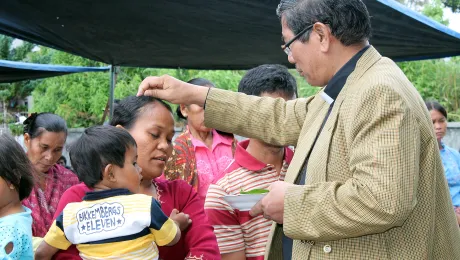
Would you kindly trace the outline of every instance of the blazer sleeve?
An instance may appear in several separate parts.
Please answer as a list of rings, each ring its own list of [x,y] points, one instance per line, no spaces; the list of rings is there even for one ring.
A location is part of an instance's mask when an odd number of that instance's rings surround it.
[[[411,103],[400,95],[397,90],[384,86],[366,86],[365,90],[353,97],[352,110],[344,112],[350,114],[345,117],[354,119],[344,123],[345,138],[349,152],[343,152],[341,156],[348,155],[349,164],[344,175],[353,176],[344,182],[334,181],[326,182],[309,185],[289,187],[286,192],[283,225],[284,233],[293,239],[323,241],[328,241],[361,236],[383,232],[393,227],[401,226],[411,213],[416,204],[417,185],[419,176],[420,144],[420,130],[411,105],[419,106],[416,100]]]
[[[211,88],[206,100],[205,119],[205,125],[212,128],[250,138],[256,138],[268,143],[283,146],[296,145],[306,116],[308,103],[314,98],[312,97],[305,99],[301,98],[290,101],[286,101],[282,98],[256,97],[219,89]]]

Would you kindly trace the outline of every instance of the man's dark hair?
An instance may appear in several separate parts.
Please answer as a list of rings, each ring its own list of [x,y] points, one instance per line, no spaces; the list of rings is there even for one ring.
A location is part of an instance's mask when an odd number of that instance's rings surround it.
[[[371,35],[371,25],[369,13],[364,3],[360,0],[282,0],[278,6],[277,10],[277,14],[280,18],[284,18],[285,21],[294,34],[298,34],[308,26],[318,22],[328,24],[331,29],[332,35],[339,40],[343,45],[347,46],[363,42],[369,39]],[[308,41],[311,29],[298,39],[303,42]]]
[[[446,110],[441,104],[436,101],[432,100],[434,101],[426,101],[425,104],[428,110],[428,111],[435,110],[439,112],[447,119],[447,115],[448,115]]]
[[[290,97],[295,94],[297,98],[297,89],[296,82],[295,78],[291,75],[286,67],[282,65],[273,64],[269,64],[263,65],[248,70],[241,80],[238,87],[238,92],[244,93],[248,95],[252,95],[259,96],[263,93],[279,93]]]
[[[7,134],[0,134],[0,176],[6,181],[12,184],[19,194],[19,198],[21,201],[29,196],[31,192],[34,185],[33,177],[32,173],[33,169],[29,160],[21,146],[14,140],[14,138]]]
[[[171,106],[162,100],[149,96],[138,96],[140,97],[133,96],[129,96],[117,102],[119,103],[114,107],[113,116],[109,124],[113,126],[120,125],[127,129],[130,130],[143,112],[144,107],[150,104],[158,104],[163,106],[169,110],[172,114]]]
[[[126,130],[112,126],[95,126],[86,129],[80,138],[71,145],[70,150],[70,156],[71,164],[80,181],[84,182],[89,187],[93,187],[102,180],[104,168],[109,164],[116,165],[120,167],[124,166],[126,151],[131,147],[136,146],[136,142]]]
[[[41,135],[45,131],[58,133],[63,132],[67,135],[67,126],[65,120],[59,116],[55,114],[51,113],[34,113],[28,117],[23,123],[24,127],[24,134],[27,133],[32,139],[37,137]]]

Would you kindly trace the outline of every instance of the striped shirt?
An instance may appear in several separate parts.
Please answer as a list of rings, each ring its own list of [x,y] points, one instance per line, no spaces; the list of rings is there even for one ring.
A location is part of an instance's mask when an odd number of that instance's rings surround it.
[[[205,209],[211,224],[213,225],[221,255],[245,250],[247,260],[263,260],[268,236],[271,228],[272,221],[264,219],[263,216],[251,217],[248,211],[241,211],[234,209],[226,202],[221,197],[228,195],[235,195],[239,194],[241,189],[245,190],[260,189],[267,189],[271,183],[282,179],[283,181],[294,152],[288,148],[285,148],[285,156],[280,173],[277,173],[275,167],[259,161],[246,151],[249,140],[238,143],[235,153],[235,159],[226,170],[224,176],[216,184],[212,184],[209,188],[205,203]]]
[[[72,244],[76,244],[82,259],[158,259],[158,250],[157,245],[162,246],[168,244],[175,238],[177,231],[177,225],[164,214],[158,202],[150,196],[139,194],[131,194],[127,189],[113,189],[95,192],[87,192],[82,202],[68,203],[61,214],[56,218],[44,239],[49,245],[62,250],[66,249]]]

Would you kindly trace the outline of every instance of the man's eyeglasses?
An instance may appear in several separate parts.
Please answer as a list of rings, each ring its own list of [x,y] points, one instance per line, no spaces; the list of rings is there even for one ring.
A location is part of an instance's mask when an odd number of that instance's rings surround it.
[[[297,34],[290,40],[285,44],[281,46],[282,50],[289,56],[291,54],[290,45],[301,36],[313,27],[314,24],[308,26],[307,27]]]

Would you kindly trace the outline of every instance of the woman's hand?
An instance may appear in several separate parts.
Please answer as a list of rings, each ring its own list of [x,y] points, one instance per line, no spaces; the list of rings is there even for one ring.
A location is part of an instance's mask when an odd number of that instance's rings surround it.
[[[181,231],[183,231],[187,229],[188,227],[192,222],[192,221],[189,217],[189,215],[178,211],[177,209],[173,209],[170,215],[170,218],[177,223]]]
[[[205,87],[186,83],[168,75],[164,75],[159,77],[153,76],[148,77],[142,81],[139,87],[138,91],[137,96],[145,95],[147,96],[151,96],[168,101],[175,104],[183,104],[187,105],[192,104],[196,104],[202,106],[204,105],[209,87]]]

